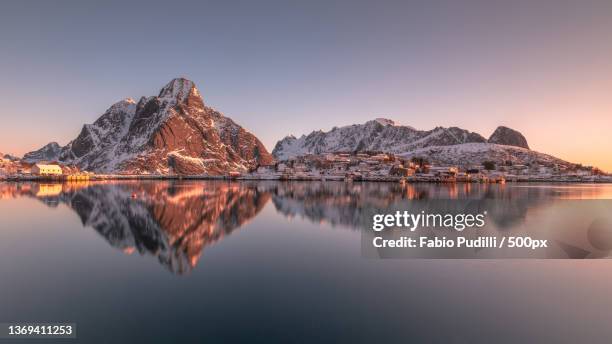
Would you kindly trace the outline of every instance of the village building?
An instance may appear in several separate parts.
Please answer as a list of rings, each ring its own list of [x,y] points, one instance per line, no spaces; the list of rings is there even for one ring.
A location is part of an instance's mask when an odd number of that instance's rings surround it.
[[[61,176],[63,173],[61,168],[59,165],[47,164],[35,164],[31,169],[31,173],[35,175],[44,176]]]
[[[309,170],[308,166],[304,163],[294,163],[293,167],[293,171],[297,173],[302,172],[308,172]]]
[[[373,156],[371,156],[370,160],[382,161],[386,161],[390,160],[389,156],[387,154],[381,153],[382,154],[377,154]]]
[[[276,168],[275,165],[261,165],[257,167],[256,172],[259,174],[273,173],[276,172]]]
[[[279,172],[283,172],[287,169],[287,165],[286,164],[281,162],[277,164],[276,169]]]
[[[456,181],[459,182],[470,182],[471,180],[471,176],[466,172],[458,172],[456,175]]]
[[[432,166],[429,168],[429,172],[435,174],[433,175],[448,177],[455,177],[458,172],[458,168],[453,166],[445,167],[447,166]]]
[[[231,178],[236,178],[241,176],[241,173],[238,171],[229,171],[228,176]]]
[[[396,176],[405,177],[412,176],[415,174],[415,170],[410,168],[406,168],[401,165],[393,165],[389,172],[390,177],[391,176]]]

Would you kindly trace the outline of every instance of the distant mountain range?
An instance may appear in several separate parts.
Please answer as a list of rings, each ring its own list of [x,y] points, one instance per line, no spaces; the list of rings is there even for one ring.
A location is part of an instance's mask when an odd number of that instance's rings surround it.
[[[500,162],[527,163],[570,165],[570,163],[557,158],[530,150],[526,138],[518,131],[502,126],[498,127],[488,139],[477,133],[456,127],[445,128],[439,127],[428,131],[418,130],[408,126],[399,125],[388,119],[381,118],[364,123],[334,128],[329,131],[315,131],[297,138],[293,136],[287,136],[276,144],[272,153],[277,160],[286,160],[307,154],[320,154],[332,152],[343,152],[378,151],[397,154],[406,157],[422,157],[436,163],[464,165],[479,164],[486,160]]]
[[[198,90],[192,81],[178,77],[161,89],[158,96],[142,97],[138,102],[128,98],[113,105],[99,118],[92,124],[84,125],[79,135],[66,146],[61,148],[57,143],[51,143],[36,151],[27,153],[22,160],[32,163],[43,160],[75,165],[81,169],[101,173],[158,174],[200,174],[219,175],[232,171],[243,172],[260,164],[269,164],[274,160],[262,143],[252,134],[219,112],[205,105]]]
[[[290,159],[307,154],[319,154],[337,152],[381,151],[407,157],[424,157],[435,163],[456,164],[478,164],[486,160],[501,162],[553,164],[570,165],[570,163],[557,158],[530,150],[527,140],[520,132],[500,125],[488,139],[477,133],[457,127],[437,127],[431,130],[418,130],[409,126],[400,125],[389,119],[380,118],[363,123],[334,128],[327,132],[320,130],[300,137],[288,136],[278,142],[270,155],[259,139],[219,112],[205,105],[198,90],[192,81],[178,77],[163,87],[157,96],[143,97],[137,102],[129,98],[114,104],[92,124],[84,125],[79,135],[64,147],[55,142],[50,143],[36,151],[28,153],[23,157],[23,162],[55,161],[67,165],[75,165],[81,169],[98,173],[212,175],[222,175],[231,171],[244,172],[257,166]]]
[[[272,153],[278,160],[285,160],[305,154],[318,154],[330,152],[380,151],[394,153],[404,153],[432,146],[446,146],[470,143],[492,143],[517,146],[529,149],[526,139],[518,132],[505,127],[499,127],[489,140],[477,133],[456,127],[445,128],[439,127],[428,131],[418,130],[408,126],[399,125],[388,119],[379,118],[362,124],[358,124],[341,127],[335,127],[330,131],[314,131],[307,135],[303,135],[299,138],[288,136],[277,143]]]
[[[0,158],[2,158],[8,160],[14,160],[16,161],[21,159],[17,157],[10,154],[5,154],[0,152]]]

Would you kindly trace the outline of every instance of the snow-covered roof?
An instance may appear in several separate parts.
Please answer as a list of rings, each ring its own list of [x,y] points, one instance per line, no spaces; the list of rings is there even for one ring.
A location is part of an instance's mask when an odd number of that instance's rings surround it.
[[[51,164],[34,164],[40,169],[60,169],[61,171],[61,167],[59,165]]]

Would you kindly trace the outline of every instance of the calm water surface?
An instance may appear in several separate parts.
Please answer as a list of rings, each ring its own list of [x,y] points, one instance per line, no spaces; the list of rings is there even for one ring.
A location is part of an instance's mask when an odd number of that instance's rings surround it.
[[[78,339],[65,342],[103,343],[256,342],[448,342],[544,342],[567,343],[612,341],[612,262],[608,260],[442,260],[361,258],[361,232],[369,228],[372,213],[426,201],[469,201],[477,206],[493,201],[500,206],[491,216],[496,229],[511,232],[528,222],[548,215],[547,209],[564,199],[612,199],[612,185],[400,185],[383,183],[161,182],[109,182],[68,184],[0,183],[0,322],[76,322],[78,327]],[[588,230],[558,234],[554,253],[574,258],[609,258],[612,236],[605,230]]]

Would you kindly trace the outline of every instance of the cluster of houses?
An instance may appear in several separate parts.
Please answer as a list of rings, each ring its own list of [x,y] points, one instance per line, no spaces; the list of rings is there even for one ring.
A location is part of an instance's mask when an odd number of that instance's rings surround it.
[[[12,159],[5,157],[0,156],[0,178],[4,178],[11,175],[21,174],[24,170],[22,165],[19,160]]]
[[[63,166],[53,163],[40,163],[30,164],[17,160],[13,160],[4,158],[0,158],[0,178],[7,179],[17,179],[21,180],[34,179],[53,179],[80,180],[86,178],[88,178],[89,174],[81,173],[76,168]]]
[[[311,180],[346,180],[420,182],[467,182],[504,183],[508,181],[550,181],[571,182],[594,181],[612,181],[609,176],[599,176],[590,168],[575,167],[571,168],[564,165],[544,166],[537,164],[523,165],[519,164],[486,162],[480,165],[456,166],[440,166],[429,163],[426,159],[418,158],[407,159],[390,154],[375,152],[371,153],[345,153],[311,154],[298,157],[271,165],[259,166],[256,170],[241,178],[248,179]]]
[[[268,165],[262,165],[246,174],[232,172],[224,177],[232,179],[283,180],[318,180],[375,181],[424,182],[479,182],[483,183],[528,182],[534,181],[549,182],[612,182],[612,177],[592,168],[572,165],[556,165],[546,166],[534,163],[527,165],[504,162],[485,162],[479,165],[457,166],[449,166],[435,165],[422,158],[414,158],[408,159],[391,154],[376,152],[363,152],[361,153],[343,153],[311,154]],[[20,161],[0,158],[0,178],[9,179],[49,179],[76,180],[89,179],[92,174],[80,172],[76,169],[52,163],[25,164]]]
[[[358,153],[358,154],[341,153],[316,155],[312,154],[302,156],[286,161],[278,162],[271,165],[262,165],[245,177],[255,179],[279,179],[318,180],[322,179],[333,180],[342,180],[348,178],[353,178],[358,179],[363,177],[374,178],[384,178],[390,176],[390,169],[394,166],[400,166],[400,164],[395,164],[396,158],[392,155],[379,153],[379,154]]]
[[[2,158],[0,161],[0,173],[4,175],[23,175],[46,176],[62,176],[64,173],[61,166],[54,164],[37,163],[32,165],[26,164],[20,162]]]

